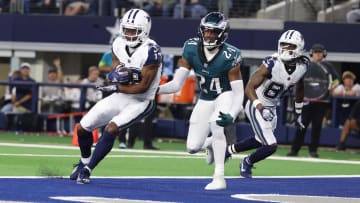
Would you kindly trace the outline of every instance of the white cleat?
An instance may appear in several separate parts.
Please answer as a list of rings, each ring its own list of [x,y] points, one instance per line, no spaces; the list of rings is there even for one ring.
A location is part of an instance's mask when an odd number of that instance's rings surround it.
[[[213,163],[214,161],[214,153],[212,148],[211,147],[207,147],[206,150],[206,161],[208,165],[209,163],[209,165]]]
[[[222,190],[226,189],[226,182],[224,178],[224,176],[214,176],[213,181],[210,183],[206,185],[205,190]]]

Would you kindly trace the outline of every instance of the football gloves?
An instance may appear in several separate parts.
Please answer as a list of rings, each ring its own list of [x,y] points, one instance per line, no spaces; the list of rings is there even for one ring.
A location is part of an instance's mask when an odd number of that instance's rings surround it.
[[[133,67],[129,68],[121,67],[118,66],[112,70],[108,75],[108,80],[112,83],[121,84],[125,84],[123,85],[138,83],[140,82],[142,78],[141,75],[141,71],[139,68],[135,68]]]
[[[217,116],[221,119],[220,120],[216,120],[217,125],[224,127],[228,126],[228,125],[232,124],[234,119],[233,118],[230,114],[222,113],[224,112],[219,112],[219,116]]]
[[[275,116],[275,115],[272,110],[273,109],[265,107],[263,108],[260,110],[259,110],[261,114],[261,115],[265,121],[272,121]]]

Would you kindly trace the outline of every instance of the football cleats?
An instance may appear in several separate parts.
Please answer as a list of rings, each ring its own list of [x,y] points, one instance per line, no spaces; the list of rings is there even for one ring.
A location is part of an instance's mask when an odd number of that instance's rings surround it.
[[[211,49],[217,47],[221,45],[227,40],[230,27],[229,28],[229,23],[228,21],[222,13],[218,12],[211,12],[201,19],[198,34],[199,37],[205,47]],[[205,31],[206,31],[209,30],[216,33],[217,37],[213,40],[214,39],[207,39],[205,36]]]
[[[145,41],[149,36],[150,31],[151,27],[151,19],[149,15],[144,11],[140,9],[131,9],[125,13],[121,21],[120,26],[120,34],[125,40],[126,45],[130,46],[131,47],[135,47]]]
[[[286,62],[291,61],[303,55],[304,51],[304,46],[305,44],[304,39],[302,35],[299,31],[295,30],[288,30],[282,34],[278,42],[278,53],[279,57],[281,60]]]

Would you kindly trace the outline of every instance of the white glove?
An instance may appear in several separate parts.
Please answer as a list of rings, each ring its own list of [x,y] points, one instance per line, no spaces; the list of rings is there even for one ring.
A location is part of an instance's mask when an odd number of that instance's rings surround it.
[[[265,108],[263,108],[260,110],[259,110],[262,116],[265,121],[272,121],[275,116],[275,115],[271,109],[272,108],[263,107]]]
[[[116,85],[110,85],[108,86],[96,86],[96,89],[99,90],[103,92],[117,92],[118,90],[118,86]]]

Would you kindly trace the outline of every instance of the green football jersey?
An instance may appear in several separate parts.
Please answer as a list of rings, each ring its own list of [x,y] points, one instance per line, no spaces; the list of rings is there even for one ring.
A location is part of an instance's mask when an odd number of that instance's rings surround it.
[[[241,63],[241,55],[240,50],[233,46],[229,44],[225,43],[221,46],[219,51],[213,59],[209,61],[205,57],[202,44],[198,38],[193,38],[186,41],[183,48],[183,58],[185,58],[191,66],[196,74],[197,79],[199,86],[201,90],[200,95],[200,99],[207,100],[213,100],[217,98],[217,96],[226,91],[230,91],[231,89],[230,83],[228,77],[228,73],[231,68]]]

